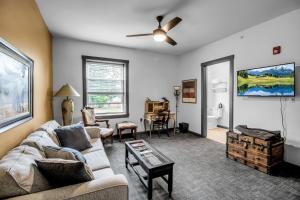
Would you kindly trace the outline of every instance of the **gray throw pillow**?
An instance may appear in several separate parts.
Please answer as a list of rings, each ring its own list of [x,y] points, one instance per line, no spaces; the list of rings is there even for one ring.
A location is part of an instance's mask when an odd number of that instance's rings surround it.
[[[56,129],[55,130],[57,136],[60,142],[61,146],[65,147],[69,147],[75,149],[79,151],[83,151],[84,150],[92,147],[88,139],[88,135],[85,129],[82,124],[76,124],[74,125],[66,126]]]
[[[69,160],[77,160],[86,163],[86,159],[84,157],[80,152],[75,149],[70,148],[66,147],[61,147],[47,146],[43,146],[43,149],[45,154],[47,158],[59,158]]]
[[[57,159],[44,159],[40,160],[36,160],[36,161],[38,168],[41,172],[53,186],[58,187],[90,181],[95,179],[94,178],[92,171],[85,163],[78,161],[71,160]]]

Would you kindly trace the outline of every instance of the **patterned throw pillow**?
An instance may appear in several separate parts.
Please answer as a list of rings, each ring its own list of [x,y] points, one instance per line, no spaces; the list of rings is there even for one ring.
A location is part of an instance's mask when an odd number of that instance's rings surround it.
[[[47,122],[43,124],[42,124],[38,130],[41,131],[46,131],[52,139],[57,145],[61,145],[60,144],[55,132],[54,133],[54,129],[61,127],[60,124],[59,124],[54,120],[52,120]]]
[[[86,163],[86,159],[84,157],[80,152],[75,149],[70,148],[66,147],[59,147],[47,146],[43,146],[44,152],[47,158],[59,158],[69,160],[75,160],[80,161]]]
[[[45,131],[36,131],[32,133],[27,137],[27,138],[22,141],[21,145],[27,145],[35,148],[41,151],[43,151],[43,146],[51,146],[58,147],[58,146]]]
[[[71,160],[57,159],[44,159],[40,160],[36,160],[38,167],[41,172],[53,186],[57,186],[58,187],[90,181],[95,179],[91,169],[85,163],[78,161]]]

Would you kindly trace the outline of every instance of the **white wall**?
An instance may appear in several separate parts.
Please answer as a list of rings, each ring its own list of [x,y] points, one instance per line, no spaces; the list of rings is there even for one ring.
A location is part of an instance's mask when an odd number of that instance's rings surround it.
[[[214,65],[210,65],[207,69],[207,111],[209,114],[209,109],[217,109],[220,102],[223,106],[223,113],[222,117],[218,121],[218,125],[220,125],[224,127],[229,127],[229,90],[228,85],[229,87],[230,67],[230,63],[231,62],[228,61],[220,63]],[[211,88],[217,88],[223,87],[227,89],[225,90],[218,89],[214,90]],[[213,81],[217,81],[216,80],[220,82],[226,82],[224,83],[220,83],[216,85]]]
[[[300,45],[300,9],[292,12],[223,39],[205,46],[181,56],[179,63],[178,82],[185,79],[197,78],[198,87],[200,88],[201,80],[200,82],[201,72],[200,67],[201,63],[234,54],[235,55],[234,66],[235,70],[234,113],[234,126],[241,124],[246,124],[250,127],[256,127],[275,130],[281,130],[280,103],[278,98],[237,97],[236,92],[236,72],[237,70],[290,62],[295,61],[296,65],[300,65],[300,55],[299,51]],[[298,94],[295,101],[288,101],[286,111],[287,135],[285,154],[285,159],[289,162],[300,165],[300,151],[293,147],[300,147],[300,101],[299,97],[300,93],[300,71],[298,66],[296,71],[297,77],[296,84]],[[198,104],[180,104],[179,121],[184,121],[189,123],[192,131],[200,133],[201,111],[201,99],[200,90],[198,89]],[[272,55],[272,47],[282,45],[282,53],[276,56]]]
[[[165,97],[170,100],[171,107],[171,111],[175,111],[173,88],[176,82],[175,75],[176,77],[177,64],[175,56],[153,53],[144,51],[118,47],[98,44],[69,39],[58,37],[53,37],[53,88],[55,92],[65,83],[69,83],[80,93],[81,97],[73,97],[75,108],[74,118],[76,122],[81,120],[81,114],[80,109],[82,109],[83,103],[82,90],[83,86],[82,79],[82,61],[81,56],[83,55],[122,59],[129,60],[129,118],[123,119],[118,119],[110,120],[111,127],[115,127],[115,121],[121,122],[119,121],[129,120],[135,122],[139,125],[139,131],[143,130],[142,124],[140,122],[140,118],[143,118],[144,110],[144,101],[147,96],[154,100],[163,97]],[[55,97],[53,101],[54,117],[58,122],[62,122],[60,104],[63,99]]]

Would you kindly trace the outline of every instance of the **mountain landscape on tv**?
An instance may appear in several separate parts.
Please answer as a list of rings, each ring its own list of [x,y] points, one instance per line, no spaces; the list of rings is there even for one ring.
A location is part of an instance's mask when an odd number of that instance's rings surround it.
[[[244,70],[238,71],[238,95],[241,96],[295,96],[295,88],[294,75],[295,67],[294,63],[289,63],[291,64],[287,64],[269,67],[260,68],[256,69]]]

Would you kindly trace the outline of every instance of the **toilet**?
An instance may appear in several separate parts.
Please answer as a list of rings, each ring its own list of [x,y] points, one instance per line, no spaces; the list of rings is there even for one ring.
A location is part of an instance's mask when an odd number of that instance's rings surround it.
[[[223,106],[221,103],[216,107],[215,107],[208,109],[207,122],[207,129],[210,129],[217,128],[218,120],[220,120],[222,118],[223,114]]]

